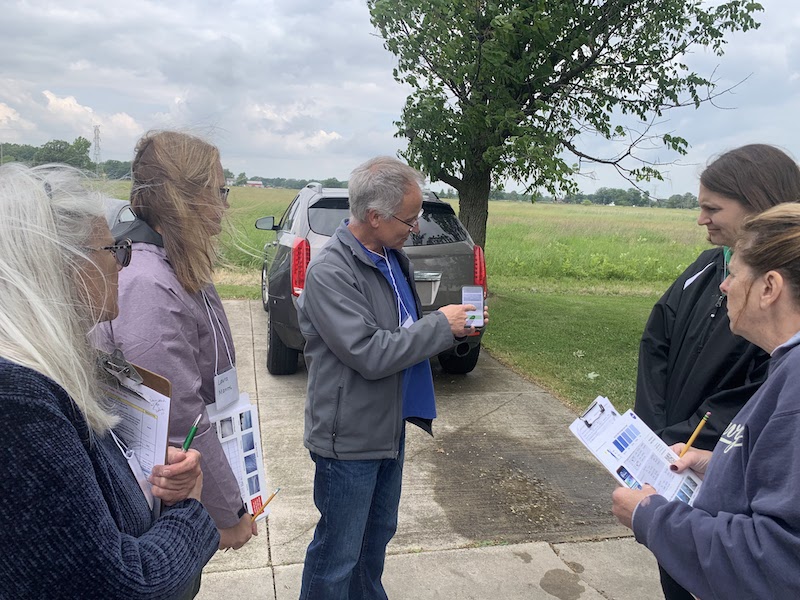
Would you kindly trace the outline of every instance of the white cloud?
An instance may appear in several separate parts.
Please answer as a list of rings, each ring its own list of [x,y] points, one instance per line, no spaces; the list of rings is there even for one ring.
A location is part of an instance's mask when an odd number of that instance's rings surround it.
[[[393,134],[408,91],[391,77],[396,61],[373,30],[364,0],[235,0],[229,4],[195,0],[123,2],[119,0],[72,0],[69,4],[32,0],[4,4],[0,29],[0,55],[5,56],[0,84],[0,140],[41,144],[52,138],[71,140],[80,135],[92,140],[92,126],[100,125],[104,158],[129,159],[137,137],[150,128],[177,127],[205,135],[220,146],[224,164],[234,171],[266,176],[346,178],[354,166],[377,154],[396,154],[406,143]],[[792,0],[765,0],[760,30],[732,36],[722,58],[698,51],[689,61],[705,74],[715,71],[723,87],[751,77],[718,103],[736,110],[723,111],[708,106],[674,112],[661,127],[689,139],[691,153],[668,171],[670,191],[694,191],[698,170],[710,156],[736,144],[763,140],[787,147],[800,157],[796,106],[800,105],[799,75],[800,47],[794,34],[800,25],[800,13]],[[628,187],[612,170],[597,167],[595,180],[579,183],[587,192],[599,186]],[[592,147],[615,151],[601,140],[591,140]],[[662,150],[655,155],[671,160],[675,158]]]
[[[253,120],[273,122],[279,124],[286,125],[299,118],[306,117],[317,117],[321,115],[321,110],[310,102],[305,103],[295,102],[285,106],[281,106],[266,104],[251,104],[245,115]]]
[[[18,111],[4,103],[0,102],[0,142],[5,141],[19,143],[26,143],[30,132],[35,131],[35,125],[31,122],[21,117]]]
[[[87,121],[91,123],[93,110],[89,107],[80,105],[75,98],[71,96],[60,98],[48,90],[44,90],[43,93],[47,101],[46,107],[48,112],[56,119],[63,122],[70,122],[77,123],[83,126]]]

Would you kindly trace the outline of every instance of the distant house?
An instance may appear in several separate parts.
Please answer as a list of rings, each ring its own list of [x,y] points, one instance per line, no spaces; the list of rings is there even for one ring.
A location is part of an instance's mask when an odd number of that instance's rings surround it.
[[[230,187],[235,185],[235,178],[229,177],[231,178],[226,178],[226,186]]]
[[[247,187],[262,188],[264,187],[263,182],[260,180],[249,180],[245,183]]]

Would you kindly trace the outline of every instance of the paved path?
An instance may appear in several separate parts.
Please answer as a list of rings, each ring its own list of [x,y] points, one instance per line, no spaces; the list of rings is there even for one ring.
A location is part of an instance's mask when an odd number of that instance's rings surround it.
[[[634,600],[662,598],[655,561],[609,514],[613,482],[567,430],[575,416],[556,399],[483,354],[474,373],[462,377],[443,374],[433,360],[439,416],[433,439],[410,425],[407,431],[407,453],[398,533],[390,545],[383,582],[391,600],[462,599],[602,599]],[[225,301],[237,351],[239,384],[259,406],[268,490],[278,486],[283,489],[272,505],[268,529],[238,552],[218,553],[205,569],[199,600],[242,599],[294,600],[298,597],[302,563],[318,514],[312,502],[313,464],[302,444],[306,372],[304,366],[293,376],[273,377],[266,370],[266,315],[257,301]]]

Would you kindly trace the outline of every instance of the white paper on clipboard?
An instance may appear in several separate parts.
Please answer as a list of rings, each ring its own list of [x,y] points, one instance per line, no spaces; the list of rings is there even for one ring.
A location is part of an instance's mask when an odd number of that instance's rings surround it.
[[[570,426],[570,430],[616,479],[618,483],[634,489],[641,489],[643,484],[650,484],[661,495],[670,500],[680,500],[691,505],[702,482],[695,474],[687,471],[681,474],[673,473],[668,467],[679,457],[631,410],[621,415],[607,398],[598,396],[586,410]]]
[[[119,382],[101,384],[105,396],[111,401],[113,410],[120,418],[120,423],[114,430],[117,436],[122,439],[127,447],[133,450],[145,477],[149,477],[155,465],[165,465],[167,453],[170,403],[169,381],[138,368],[139,372],[145,375],[145,383],[138,383],[126,377],[121,377]],[[155,386],[168,394],[163,393],[147,385],[148,377],[157,377],[159,385]],[[153,514],[156,519],[160,514],[160,499],[154,498]]]

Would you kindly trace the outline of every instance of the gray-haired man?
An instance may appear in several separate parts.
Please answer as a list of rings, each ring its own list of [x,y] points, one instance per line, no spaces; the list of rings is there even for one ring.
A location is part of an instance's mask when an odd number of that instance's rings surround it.
[[[321,515],[304,564],[301,599],[386,599],[381,581],[386,546],[396,531],[404,452],[405,419],[419,425],[429,432],[436,412],[429,358],[453,346],[457,339],[473,331],[465,326],[471,305],[449,305],[423,317],[410,265],[401,248],[422,215],[421,175],[395,158],[377,157],[354,169],[349,180],[350,219],[343,222],[329,242],[308,266],[305,289],[298,301],[298,317],[306,343],[304,352],[309,373],[304,442],[315,462],[314,501]]]

